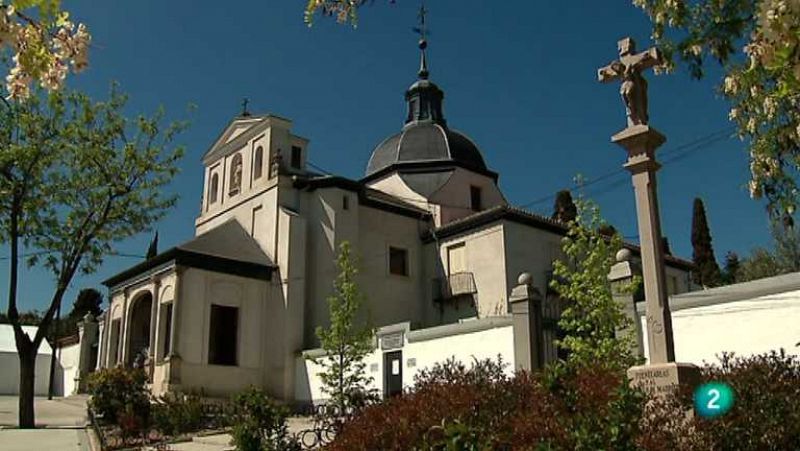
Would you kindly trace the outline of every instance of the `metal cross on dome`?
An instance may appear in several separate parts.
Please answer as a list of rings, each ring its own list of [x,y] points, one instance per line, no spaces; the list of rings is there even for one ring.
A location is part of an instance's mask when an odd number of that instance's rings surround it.
[[[419,26],[413,28],[414,32],[420,35],[420,39],[424,41],[427,37],[428,29],[426,25],[426,16],[428,11],[425,7],[424,2],[422,2],[420,8],[418,15],[419,22]]]

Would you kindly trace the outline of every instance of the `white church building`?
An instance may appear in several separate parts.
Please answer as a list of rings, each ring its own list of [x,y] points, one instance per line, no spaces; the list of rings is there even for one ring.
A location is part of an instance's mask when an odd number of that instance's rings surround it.
[[[319,352],[315,328],[329,324],[327,299],[337,272],[335,257],[340,243],[347,240],[360,260],[360,287],[366,296],[369,316],[380,332],[368,366],[378,389],[390,394],[410,384],[416,370],[451,356],[462,359],[502,356],[513,367],[515,359],[509,298],[521,272],[531,273],[534,286],[545,295],[543,313],[547,320],[555,302],[546,290],[553,262],[559,256],[566,225],[509,205],[479,147],[467,135],[451,128],[443,113],[443,91],[429,79],[424,54],[418,77],[405,93],[408,111],[403,128],[375,146],[362,180],[319,174],[306,168],[310,141],[292,132],[292,121],[275,115],[241,115],[230,122],[202,158],[205,176],[202,210],[195,220],[195,237],[106,280],[111,302],[101,324],[99,367],[141,364],[149,371],[153,392],[200,390],[211,396],[224,396],[254,384],[286,402],[304,402],[321,397],[314,367],[305,358]],[[691,263],[668,255],[667,276],[670,294],[689,291]],[[555,358],[552,343],[545,343],[545,358]]]

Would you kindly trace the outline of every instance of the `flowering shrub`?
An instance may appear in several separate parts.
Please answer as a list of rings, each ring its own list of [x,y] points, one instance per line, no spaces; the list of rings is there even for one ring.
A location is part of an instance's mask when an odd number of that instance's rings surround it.
[[[30,96],[30,85],[37,80],[43,88],[52,91],[60,89],[70,68],[75,73],[82,71],[88,65],[88,49],[92,38],[84,24],[75,25],[69,18],[69,14],[59,9],[59,0],[14,0],[0,4],[0,48],[5,47],[11,51],[13,64],[6,79],[9,99],[24,99]]]

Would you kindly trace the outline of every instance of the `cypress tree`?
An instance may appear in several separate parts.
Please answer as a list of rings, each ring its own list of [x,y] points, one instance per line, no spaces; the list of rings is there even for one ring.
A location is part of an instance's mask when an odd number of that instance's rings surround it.
[[[565,189],[558,192],[556,196],[552,218],[562,223],[567,224],[575,219],[577,215],[577,209],[571,195],[570,191]]]
[[[146,259],[150,259],[156,256],[158,252],[157,250],[158,246],[158,232],[156,231],[155,235],[148,248],[146,255]]]
[[[693,277],[696,284],[707,287],[718,286],[721,282],[721,276],[720,269],[714,255],[711,236],[707,222],[704,205],[701,199],[694,198],[691,240],[693,249],[693,261],[695,265],[695,270]]]

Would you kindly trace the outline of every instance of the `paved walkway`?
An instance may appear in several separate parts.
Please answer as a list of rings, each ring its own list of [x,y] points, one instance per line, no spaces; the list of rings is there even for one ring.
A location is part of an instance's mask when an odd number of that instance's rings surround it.
[[[30,429],[26,430],[14,429],[4,429],[0,431],[0,448],[5,451],[89,451],[88,437],[84,429]]]
[[[87,423],[86,412],[86,396],[74,396],[65,398],[55,398],[51,400],[44,398],[35,398],[34,405],[36,427],[83,427]],[[18,398],[14,396],[0,396],[0,427],[18,427]]]
[[[35,420],[38,428],[25,430],[16,429],[18,422],[18,398],[14,396],[0,396],[0,448],[4,451],[86,451],[90,449],[87,435],[84,427],[86,423],[86,396],[79,396],[64,398],[55,398],[50,401],[45,398],[36,398],[34,402]]]

